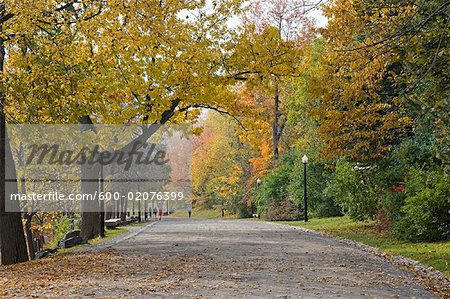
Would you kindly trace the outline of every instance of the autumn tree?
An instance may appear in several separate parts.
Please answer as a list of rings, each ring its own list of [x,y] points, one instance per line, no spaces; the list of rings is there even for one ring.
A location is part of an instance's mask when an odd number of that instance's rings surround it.
[[[0,93],[0,185],[0,252],[2,264],[11,264],[26,261],[28,258],[26,245],[20,212],[6,212],[5,201],[9,194],[17,193],[17,182],[11,182],[5,185],[5,177],[16,177],[16,171],[12,156],[11,148],[7,136],[6,127],[7,97],[3,84]],[[33,2],[33,5],[19,1],[0,2],[0,71],[3,80],[6,67],[6,44],[10,42],[16,36],[25,35],[36,26],[37,22],[45,22],[54,18],[60,8],[58,5],[52,6],[44,2]]]
[[[325,83],[319,97],[323,97],[323,104],[320,109],[321,119],[321,135],[324,140],[324,153],[326,157],[334,159],[345,156],[356,161],[368,163],[384,158],[392,145],[400,142],[401,138],[410,131],[412,119],[405,113],[405,106],[404,101],[394,99],[386,93],[396,88],[392,85],[392,78],[400,71],[396,63],[395,54],[381,51],[378,55],[371,54],[364,46],[372,40],[375,36],[366,34],[366,28],[370,28],[364,19],[360,17],[352,1],[330,1],[326,7],[325,12],[329,19],[328,27],[322,32],[328,47],[324,53],[324,70],[321,79]]]
[[[9,52],[8,73],[3,77],[7,100],[6,111],[18,121],[26,119],[34,122],[73,123],[81,120],[88,123],[158,123],[193,121],[198,114],[191,112],[195,109],[222,106],[227,106],[234,93],[226,87],[227,80],[219,75],[221,51],[217,41],[230,30],[225,26],[227,18],[235,13],[238,1],[225,0],[215,2],[212,6],[190,1],[161,1],[157,2],[137,1],[125,4],[120,1],[99,2],[97,7],[69,3],[62,9],[56,5],[56,10],[64,13],[54,22],[45,21],[29,29],[26,35],[18,35],[9,41]],[[84,215],[91,220],[82,234],[87,238],[95,236],[98,216],[94,214]],[[137,140],[144,140],[154,133],[149,127]]]
[[[9,142],[5,142],[5,128],[6,118],[32,120],[36,121],[35,114],[41,111],[35,111],[33,105],[24,104],[27,109],[21,109],[13,103],[15,98],[9,80],[15,76],[8,76],[20,69],[20,64],[15,65],[16,56],[26,61],[30,54],[35,54],[32,47],[37,45],[47,49],[51,45],[60,46],[59,41],[55,39],[50,42],[40,44],[35,42],[37,36],[43,38],[47,35],[53,37],[51,30],[56,31],[60,28],[71,26],[81,22],[87,22],[100,14],[104,7],[104,3],[99,1],[86,1],[82,3],[75,2],[62,2],[50,3],[46,1],[35,1],[27,3],[20,1],[2,2],[0,6],[1,14],[1,47],[2,51],[1,66],[2,86],[1,90],[2,106],[2,118],[1,126],[4,133],[2,138],[0,154],[8,163],[6,170],[12,172],[7,177],[15,177],[15,168],[10,149]],[[2,191],[0,208],[1,220],[0,230],[1,237],[2,263],[7,264],[19,262],[27,260],[25,244],[20,214],[11,212],[6,213],[4,204],[8,194],[17,193],[17,186],[12,181],[8,186],[11,190]],[[61,96],[60,90],[64,88],[63,84],[58,84],[56,89],[51,87],[52,81],[41,81],[41,85],[31,85],[32,90],[40,89],[50,94],[54,91],[57,96]],[[31,73],[31,65],[24,65],[23,73],[33,76],[51,73],[48,69],[40,74]],[[44,98],[42,107],[61,108],[62,101],[59,105],[52,105],[51,98]],[[41,113],[43,120],[48,121],[56,118],[54,114]],[[21,80],[20,75],[14,78],[19,78],[18,83],[28,83],[33,80]],[[2,172],[0,185],[4,186],[5,174]],[[5,51],[8,47],[8,60],[6,61]],[[31,112],[32,116],[23,112],[27,110]],[[72,77],[66,67],[68,77]],[[5,169],[4,162],[1,168]],[[13,108],[19,108],[16,112]],[[57,76],[57,72],[52,74]],[[33,103],[34,100],[27,103]]]
[[[411,133],[416,117],[426,111],[434,115],[437,128],[446,122],[442,106],[447,98],[445,85],[447,81],[448,55],[443,47],[448,41],[448,27],[445,17],[449,5],[440,1],[360,1],[340,0],[329,1],[325,7],[325,12],[329,20],[328,28],[322,32],[327,43],[326,62],[326,70],[322,79],[327,85],[323,92],[324,108],[322,112],[322,135],[326,144],[325,153],[328,157],[346,156],[357,161],[366,162],[383,160],[393,147]],[[415,105],[430,107],[421,111]]]
[[[270,0],[265,1],[252,1],[248,10],[249,12],[244,18],[244,24],[242,33],[233,48],[235,49],[230,59],[228,72],[235,78],[246,81],[246,88],[257,90],[263,97],[270,100],[271,122],[273,159],[277,160],[279,156],[280,141],[286,124],[286,110],[280,98],[283,94],[284,82],[289,78],[299,76],[301,71],[301,62],[303,54],[302,48],[308,41],[311,22],[307,17],[308,8],[314,6],[312,2],[306,1]]]
[[[193,183],[196,205],[208,209],[221,207],[234,213],[239,213],[244,214],[247,209],[248,189],[246,186],[251,177],[252,166],[250,162],[252,155],[252,149],[244,144],[238,135],[239,129],[239,124],[233,122],[231,116],[221,115],[216,112],[209,112],[206,120],[200,122],[203,131],[202,134],[195,139],[192,168]]]
[[[401,226],[399,235],[412,240],[423,231],[433,231],[433,238],[446,228],[446,218],[431,216],[445,214],[444,197],[436,194],[445,194],[449,188],[434,183],[440,180],[430,179],[438,173],[442,174],[448,161],[448,119],[448,29],[449,3],[444,1],[378,1],[336,0],[326,3],[324,10],[328,18],[328,25],[321,33],[325,42],[325,48],[322,53],[323,72],[317,72],[317,80],[323,82],[322,88],[314,91],[320,104],[317,110],[325,157],[335,161],[335,172],[330,181],[328,194],[337,196],[336,200],[347,213],[356,219],[378,218],[390,225],[391,233]],[[429,209],[412,209],[419,201]],[[423,193],[424,181],[431,182],[431,187]],[[419,224],[411,229],[412,222]]]

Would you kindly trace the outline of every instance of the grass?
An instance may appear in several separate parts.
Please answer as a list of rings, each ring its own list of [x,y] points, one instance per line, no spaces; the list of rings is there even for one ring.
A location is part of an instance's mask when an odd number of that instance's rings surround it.
[[[366,223],[356,222],[352,221],[349,217],[334,217],[332,218],[321,218],[311,219],[307,224],[301,221],[281,222],[285,224],[304,227],[310,229],[325,232],[332,235],[360,242],[379,249],[390,254],[404,256],[418,261],[425,265],[431,266],[440,271],[450,278],[450,242],[430,242],[412,243],[396,239],[384,234],[379,233],[371,222]]]
[[[147,225],[149,222],[142,220],[144,222],[136,223],[132,223],[127,226],[139,227]]]
[[[98,237],[94,239],[89,240],[89,244],[97,244],[127,232],[129,231],[125,228],[119,228],[121,227],[114,229],[110,229],[106,228],[105,235],[105,237],[103,238]],[[58,256],[60,254],[64,254],[83,247],[87,245],[88,244],[83,244],[72,247],[61,249],[60,248],[57,252]]]

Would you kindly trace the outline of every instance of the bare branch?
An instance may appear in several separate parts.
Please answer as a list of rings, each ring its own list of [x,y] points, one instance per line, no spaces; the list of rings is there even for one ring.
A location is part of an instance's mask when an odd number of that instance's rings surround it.
[[[216,107],[204,104],[196,104],[178,109],[178,112],[184,112],[189,110],[190,109],[200,109],[198,108],[212,110],[218,112],[218,113],[223,115],[227,115],[231,117],[246,131],[248,131],[248,130],[237,117],[233,115],[227,111],[221,109]]]

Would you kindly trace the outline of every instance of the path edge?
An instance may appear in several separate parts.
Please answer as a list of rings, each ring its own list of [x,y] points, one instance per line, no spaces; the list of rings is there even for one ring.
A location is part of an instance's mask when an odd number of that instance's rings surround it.
[[[306,228],[299,226],[266,221],[260,221],[268,224],[293,229],[320,236],[333,239],[345,244],[356,248],[382,258],[388,261],[406,271],[412,273],[417,282],[429,291],[443,299],[450,299],[450,279],[446,277],[443,273],[430,266],[423,265],[418,261],[399,255],[395,255],[387,253],[379,249],[363,243],[356,241],[332,235],[327,233]]]
[[[78,253],[79,253],[91,251],[98,251],[108,249],[112,246],[130,239],[136,236],[154,225],[158,223],[158,221],[152,221],[145,225],[144,225],[137,230],[135,231],[129,231],[125,233],[118,236],[114,237],[109,240],[95,244],[90,244],[79,249],[73,251],[71,252]],[[126,228],[126,226],[123,227]]]

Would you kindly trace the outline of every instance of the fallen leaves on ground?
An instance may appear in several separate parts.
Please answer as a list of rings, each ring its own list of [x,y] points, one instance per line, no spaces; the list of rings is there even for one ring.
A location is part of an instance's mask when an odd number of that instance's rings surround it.
[[[130,297],[156,291],[163,292],[171,286],[161,282],[174,272],[173,267],[169,264],[160,267],[162,261],[155,261],[147,256],[125,255],[113,250],[95,252],[75,253],[53,256],[46,259],[16,265],[1,267],[0,292],[0,297],[27,296],[66,297],[75,295],[84,296],[90,296],[114,294],[118,289],[122,293],[129,293]]]

